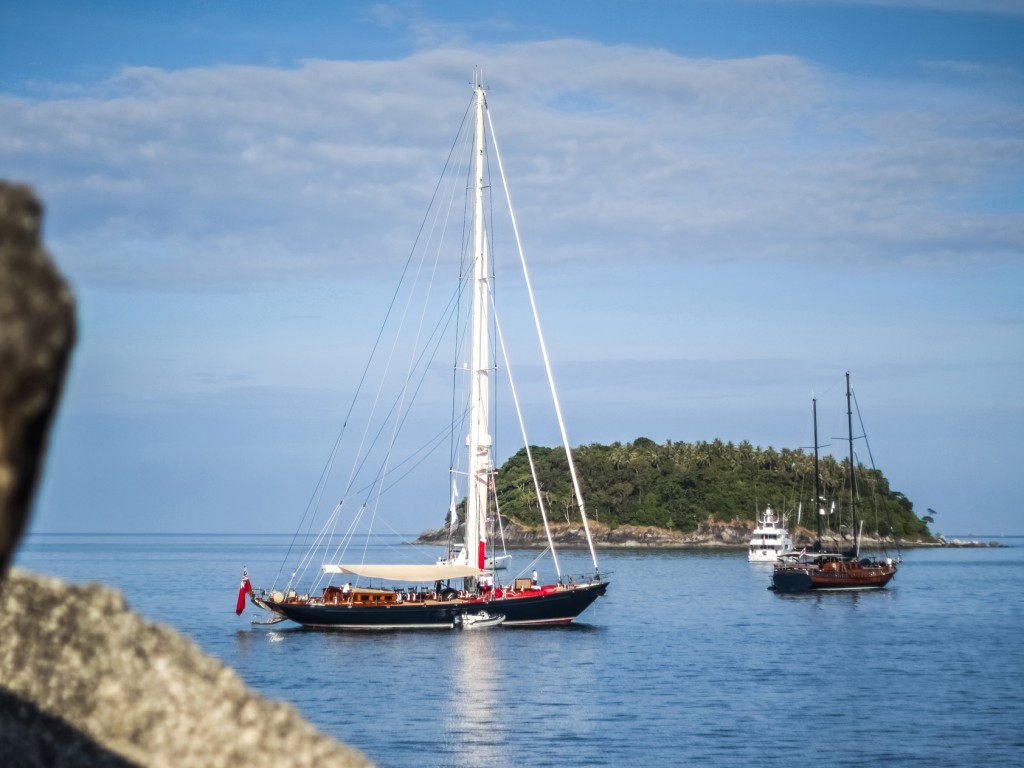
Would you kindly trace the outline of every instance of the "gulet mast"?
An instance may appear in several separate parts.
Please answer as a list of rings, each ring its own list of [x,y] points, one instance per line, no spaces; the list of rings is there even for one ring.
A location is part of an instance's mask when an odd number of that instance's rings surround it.
[[[848,408],[848,430],[850,474],[851,512],[855,545],[855,556],[859,558],[860,542],[860,532],[856,507],[855,466],[855,458],[853,444],[852,413],[850,374],[846,371],[846,393]]]
[[[816,398],[812,398],[813,429],[814,443],[814,477],[815,489],[816,529],[817,537],[815,551],[821,551],[822,547],[822,521],[821,519],[824,514],[824,510],[821,505],[822,503],[820,483],[819,456],[819,450],[816,411]]]

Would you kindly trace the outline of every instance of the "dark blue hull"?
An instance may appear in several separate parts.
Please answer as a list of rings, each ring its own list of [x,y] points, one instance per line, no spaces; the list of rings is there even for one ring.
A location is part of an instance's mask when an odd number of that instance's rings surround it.
[[[779,592],[788,593],[799,593],[811,591],[813,587],[811,577],[806,571],[793,569],[782,571],[777,570],[773,573],[772,582],[772,589]]]
[[[454,605],[448,603],[430,604],[414,603],[383,606],[333,605],[301,603],[273,604],[273,609],[288,619],[305,626],[344,629],[431,629],[454,628],[456,616],[459,612]]]
[[[491,615],[505,615],[503,626],[532,626],[570,623],[599,597],[605,594],[609,582],[594,582],[563,590],[538,591],[514,596],[472,601],[458,600],[435,602],[361,606],[298,602],[271,603],[261,605],[289,619],[305,626],[352,630],[380,629],[450,629],[456,626],[458,617],[483,611]]]
[[[585,610],[599,597],[606,593],[608,582],[596,582],[591,584],[578,586],[571,590],[542,593],[523,597],[497,598],[486,603],[488,613],[496,613],[505,615],[505,620],[502,626],[522,626],[569,623]]]

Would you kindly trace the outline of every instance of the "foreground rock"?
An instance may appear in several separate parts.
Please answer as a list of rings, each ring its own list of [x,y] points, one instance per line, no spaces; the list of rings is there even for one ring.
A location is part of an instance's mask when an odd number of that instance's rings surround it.
[[[267,700],[246,688],[236,674],[173,631],[147,622],[131,612],[118,592],[99,586],[82,587],[8,568],[17,543],[27,524],[49,433],[75,336],[73,296],[39,242],[42,207],[29,189],[0,182],[0,765],[21,768],[153,766],[279,768],[283,766],[368,766],[365,757],[316,731],[293,707]]]
[[[130,611],[119,593],[101,586],[75,586],[14,569],[9,575],[0,602],[0,754],[22,756],[19,766],[93,765],[217,766],[369,766],[368,760],[317,731],[291,706],[271,701],[249,690],[235,673],[172,630],[147,622]]]
[[[58,401],[75,336],[74,304],[71,292],[40,243],[42,207],[29,188],[0,182],[0,514],[0,580],[29,518],[32,499],[52,418]]]

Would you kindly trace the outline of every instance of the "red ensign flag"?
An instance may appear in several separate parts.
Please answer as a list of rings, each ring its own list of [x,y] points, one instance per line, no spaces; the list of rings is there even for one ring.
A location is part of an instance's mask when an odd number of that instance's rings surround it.
[[[252,588],[248,576],[246,568],[243,568],[243,576],[239,590],[236,608],[236,615],[241,615],[245,608],[246,596],[252,592]]]

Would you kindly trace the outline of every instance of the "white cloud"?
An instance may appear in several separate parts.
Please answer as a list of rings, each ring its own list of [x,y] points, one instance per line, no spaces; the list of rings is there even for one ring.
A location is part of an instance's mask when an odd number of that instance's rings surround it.
[[[995,14],[1020,15],[1024,14],[1024,6],[1017,0],[830,0],[770,0],[764,0],[765,3],[776,5],[790,4],[795,5],[833,5],[838,6],[861,5],[889,8],[899,8],[915,10],[954,13]]]
[[[468,98],[471,66],[482,65],[527,242],[545,244],[539,258],[561,260],[820,258],[822,253],[866,259],[1003,258],[1020,244],[1024,221],[1019,204],[1006,206],[1024,170],[1024,143],[1013,130],[1024,117],[1019,100],[931,77],[926,87],[900,82],[843,80],[788,55],[733,60],[687,59],[659,50],[562,40],[477,51],[452,48],[428,51],[395,61],[307,61],[294,68],[223,66],[172,71],[132,67],[97,85],[60,88],[49,101],[3,97],[0,108],[6,128],[0,160],[12,175],[35,185],[48,205],[54,249],[78,280],[189,287],[306,279],[386,268],[403,260]]]

